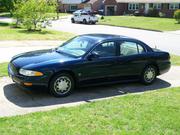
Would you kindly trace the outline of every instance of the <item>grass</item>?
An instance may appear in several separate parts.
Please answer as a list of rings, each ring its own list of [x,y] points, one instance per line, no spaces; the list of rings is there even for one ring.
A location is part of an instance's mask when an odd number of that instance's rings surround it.
[[[8,68],[7,70],[8,64],[9,63],[0,63],[0,77],[8,76],[8,70],[7,72]]]
[[[172,65],[180,66],[180,56],[175,55],[171,55],[171,59]]]
[[[8,12],[2,12],[1,14],[0,12],[0,17],[12,17],[10,13]],[[61,17],[62,17],[70,15],[71,14],[65,13],[60,13],[58,14],[60,18]],[[48,13],[48,15],[52,17],[56,17],[57,15],[57,13]]]
[[[58,13],[59,17],[64,17],[72,14],[66,13]],[[57,13],[48,13],[48,15],[52,16],[57,17]]]
[[[1,22],[0,23],[0,40],[68,40],[68,39],[73,37],[74,35],[70,33],[66,32],[55,31],[51,30],[44,29],[41,31],[39,31],[31,32],[21,28],[12,28],[10,24],[9,23]]]
[[[126,16],[105,16],[103,20],[100,20],[99,24],[107,25],[120,26],[134,28],[147,29],[152,30],[165,31],[169,31],[180,30],[180,24],[176,24],[178,23],[172,18],[160,18],[148,17],[144,17]]]
[[[150,135],[154,134],[159,135],[178,135],[180,132],[180,88],[169,88],[145,93],[139,95],[129,94],[125,95],[127,96],[113,98],[108,100],[98,101],[74,107],[64,108],[59,109],[46,112],[42,112],[34,113],[22,116],[8,117],[0,118],[0,131],[1,135],[22,134],[29,134],[34,135],[38,133],[39,135],[54,134],[59,134],[78,135],[76,134],[99,135],[103,134],[107,135],[111,134],[118,135]]]
[[[1,14],[0,12],[0,17],[11,17],[11,14],[8,12],[2,12]]]

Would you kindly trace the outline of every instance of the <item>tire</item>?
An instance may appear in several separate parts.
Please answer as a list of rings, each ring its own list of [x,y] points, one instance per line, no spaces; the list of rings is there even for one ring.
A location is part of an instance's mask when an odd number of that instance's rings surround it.
[[[83,24],[87,24],[87,23],[86,19],[83,19]]]
[[[96,24],[96,22],[92,22],[92,24]]]
[[[156,80],[157,74],[157,68],[155,66],[151,65],[150,65],[146,67],[143,71],[141,75],[141,82],[146,85],[150,85],[151,84]]]
[[[75,23],[75,21],[72,17],[71,22],[74,23]]]
[[[64,97],[70,95],[74,89],[74,80],[71,75],[70,75],[66,73],[62,73],[60,74],[59,74],[52,78],[52,79],[49,86],[49,90],[52,95],[56,97]]]

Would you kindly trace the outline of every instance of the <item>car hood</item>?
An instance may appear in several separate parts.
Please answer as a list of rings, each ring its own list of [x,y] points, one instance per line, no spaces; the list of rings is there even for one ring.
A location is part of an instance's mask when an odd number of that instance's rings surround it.
[[[61,63],[69,61],[76,59],[74,58],[69,56],[55,51],[55,49],[53,50],[54,49],[51,49],[47,50],[41,50],[29,52],[24,53],[14,56],[11,61],[13,64],[21,68],[24,67],[28,67],[33,66],[50,64],[57,63]]]

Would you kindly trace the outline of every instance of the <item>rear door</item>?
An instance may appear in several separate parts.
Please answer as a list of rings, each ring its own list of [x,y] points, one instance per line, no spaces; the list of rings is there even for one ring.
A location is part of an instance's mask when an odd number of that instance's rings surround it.
[[[121,79],[126,79],[127,76],[127,79],[134,79],[138,77],[141,73],[147,62],[146,55],[146,50],[144,46],[140,43],[132,40],[124,40],[119,42],[118,49],[119,55],[117,59],[117,76],[124,77]]]

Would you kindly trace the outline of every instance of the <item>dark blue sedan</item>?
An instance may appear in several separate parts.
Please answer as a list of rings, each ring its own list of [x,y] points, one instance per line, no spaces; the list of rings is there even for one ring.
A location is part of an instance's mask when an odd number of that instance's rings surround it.
[[[27,87],[36,86],[43,86],[47,87],[52,94],[57,97],[67,96],[71,93],[76,86],[94,85],[101,84],[114,83],[128,81],[135,81],[139,80],[143,83],[147,85],[153,83],[157,76],[167,72],[170,68],[170,57],[169,53],[153,49],[144,43],[138,40],[131,38],[123,36],[114,35],[98,34],[90,34],[86,35],[78,36],[68,41],[57,48],[48,50],[43,50],[24,53],[16,56],[10,61],[8,68],[9,75],[13,81],[19,84]]]

